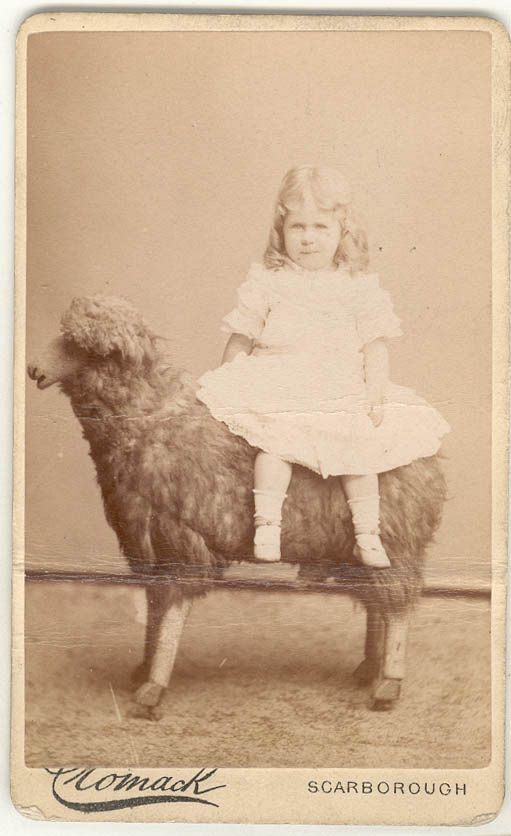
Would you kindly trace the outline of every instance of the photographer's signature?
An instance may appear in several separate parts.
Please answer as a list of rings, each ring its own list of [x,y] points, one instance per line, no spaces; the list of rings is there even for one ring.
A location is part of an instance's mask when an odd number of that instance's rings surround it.
[[[145,776],[127,772],[120,773],[92,768],[73,768],[47,768],[46,772],[53,776],[52,785],[53,796],[61,804],[70,809],[86,813],[109,811],[158,803],[192,803],[219,807],[219,804],[212,800],[211,794],[227,786],[213,783],[217,768],[209,769],[201,768],[190,777],[183,777],[163,775],[157,776]],[[87,798],[80,799],[80,793],[87,793]],[[95,795],[101,796],[96,800]]]

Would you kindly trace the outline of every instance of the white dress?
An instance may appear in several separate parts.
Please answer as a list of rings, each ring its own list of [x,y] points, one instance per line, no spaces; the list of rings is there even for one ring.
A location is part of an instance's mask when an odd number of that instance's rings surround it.
[[[238,306],[222,320],[222,330],[243,334],[255,341],[251,355],[238,354],[234,360],[204,374],[199,381],[198,398],[207,405],[212,415],[255,447],[311,469],[325,477],[331,475],[380,473],[437,453],[442,436],[451,429],[442,416],[412,389],[388,383],[381,424],[376,428],[368,416],[365,390],[363,346],[376,339],[401,336],[401,330],[388,293],[380,287],[378,275],[374,273],[353,277],[343,268],[333,271],[309,271],[287,267],[274,272],[254,263],[238,292]]]

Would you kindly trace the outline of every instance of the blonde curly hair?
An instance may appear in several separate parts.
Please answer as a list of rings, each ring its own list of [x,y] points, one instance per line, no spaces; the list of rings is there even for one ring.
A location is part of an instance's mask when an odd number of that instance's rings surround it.
[[[334,258],[335,263],[346,265],[352,274],[366,269],[369,262],[367,236],[353,207],[351,192],[346,182],[336,169],[324,167],[301,166],[290,169],[284,177],[280,187],[275,207],[272,227],[263,260],[265,267],[276,270],[284,266],[288,259],[284,244],[283,227],[287,213],[303,201],[305,197],[311,196],[319,208],[334,212],[340,223],[340,242]]]

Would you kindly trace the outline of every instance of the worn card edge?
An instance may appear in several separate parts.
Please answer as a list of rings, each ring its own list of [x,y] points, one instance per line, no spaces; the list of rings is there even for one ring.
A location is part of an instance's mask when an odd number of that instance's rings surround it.
[[[28,769],[24,764],[23,644],[24,595],[24,432],[26,293],[25,223],[26,203],[26,61],[28,36],[39,33],[74,31],[374,31],[473,30],[490,33],[492,40],[492,169],[493,253],[492,257],[493,367],[492,471],[493,502],[492,507],[492,763],[482,770],[441,770],[446,774],[481,776],[487,803],[473,816],[445,814],[441,820],[415,816],[411,824],[471,824],[489,821],[496,816],[503,799],[504,715],[504,639],[507,549],[508,482],[507,465],[509,408],[508,403],[509,222],[507,216],[509,189],[509,81],[510,47],[508,31],[497,20],[484,17],[438,17],[297,15],[105,13],[58,12],[32,15],[22,23],[17,37],[15,237],[14,477],[13,520],[13,595],[11,787],[13,801],[19,812],[31,818],[67,820],[82,819],[79,815],[63,816],[51,797],[47,776],[42,769]],[[284,812],[284,818],[247,818],[241,810],[239,815],[221,815],[216,821],[266,823],[273,822],[385,824],[403,824],[403,816],[380,819],[350,815],[346,819],[307,815],[302,810],[298,818]],[[224,770],[220,772],[227,778],[233,773],[245,773],[252,783],[259,773],[308,773],[312,770]],[[350,775],[362,774],[369,779],[374,772],[389,774],[396,770],[349,770]],[[91,815],[91,820],[124,820],[123,814]],[[130,821],[148,821],[149,817],[142,811],[132,811]],[[174,819],[184,821],[214,821],[209,816]],[[151,821],[170,821],[169,817],[157,815]],[[436,770],[413,770],[417,776]],[[30,794],[38,789],[39,799]]]

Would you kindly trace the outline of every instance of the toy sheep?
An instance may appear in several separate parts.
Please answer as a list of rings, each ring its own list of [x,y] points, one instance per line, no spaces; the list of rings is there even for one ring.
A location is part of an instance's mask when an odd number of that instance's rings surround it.
[[[116,297],[75,298],[62,319],[61,334],[27,370],[41,390],[57,382],[69,399],[91,449],[106,515],[133,572],[162,577],[162,582],[147,585],[148,616],[144,659],[136,675],[140,684],[134,698],[139,715],[158,717],[158,706],[171,675],[180,635],[193,598],[205,594],[230,561],[251,560],[253,536],[253,461],[257,451],[209,415],[207,408],[196,400],[193,380],[172,364],[160,349],[161,343],[130,304]],[[368,611],[365,658],[354,673],[360,684],[373,683],[373,709],[388,709],[397,701],[405,671],[405,646],[410,614],[422,590],[422,560],[437,528],[445,498],[445,481],[436,455],[380,475],[382,541],[391,559],[391,568],[373,570],[357,564],[353,557],[354,538],[350,515],[339,478],[323,479],[305,468],[295,467],[285,508],[282,533],[282,560],[298,565],[301,581],[335,578],[347,593],[360,600]]]

